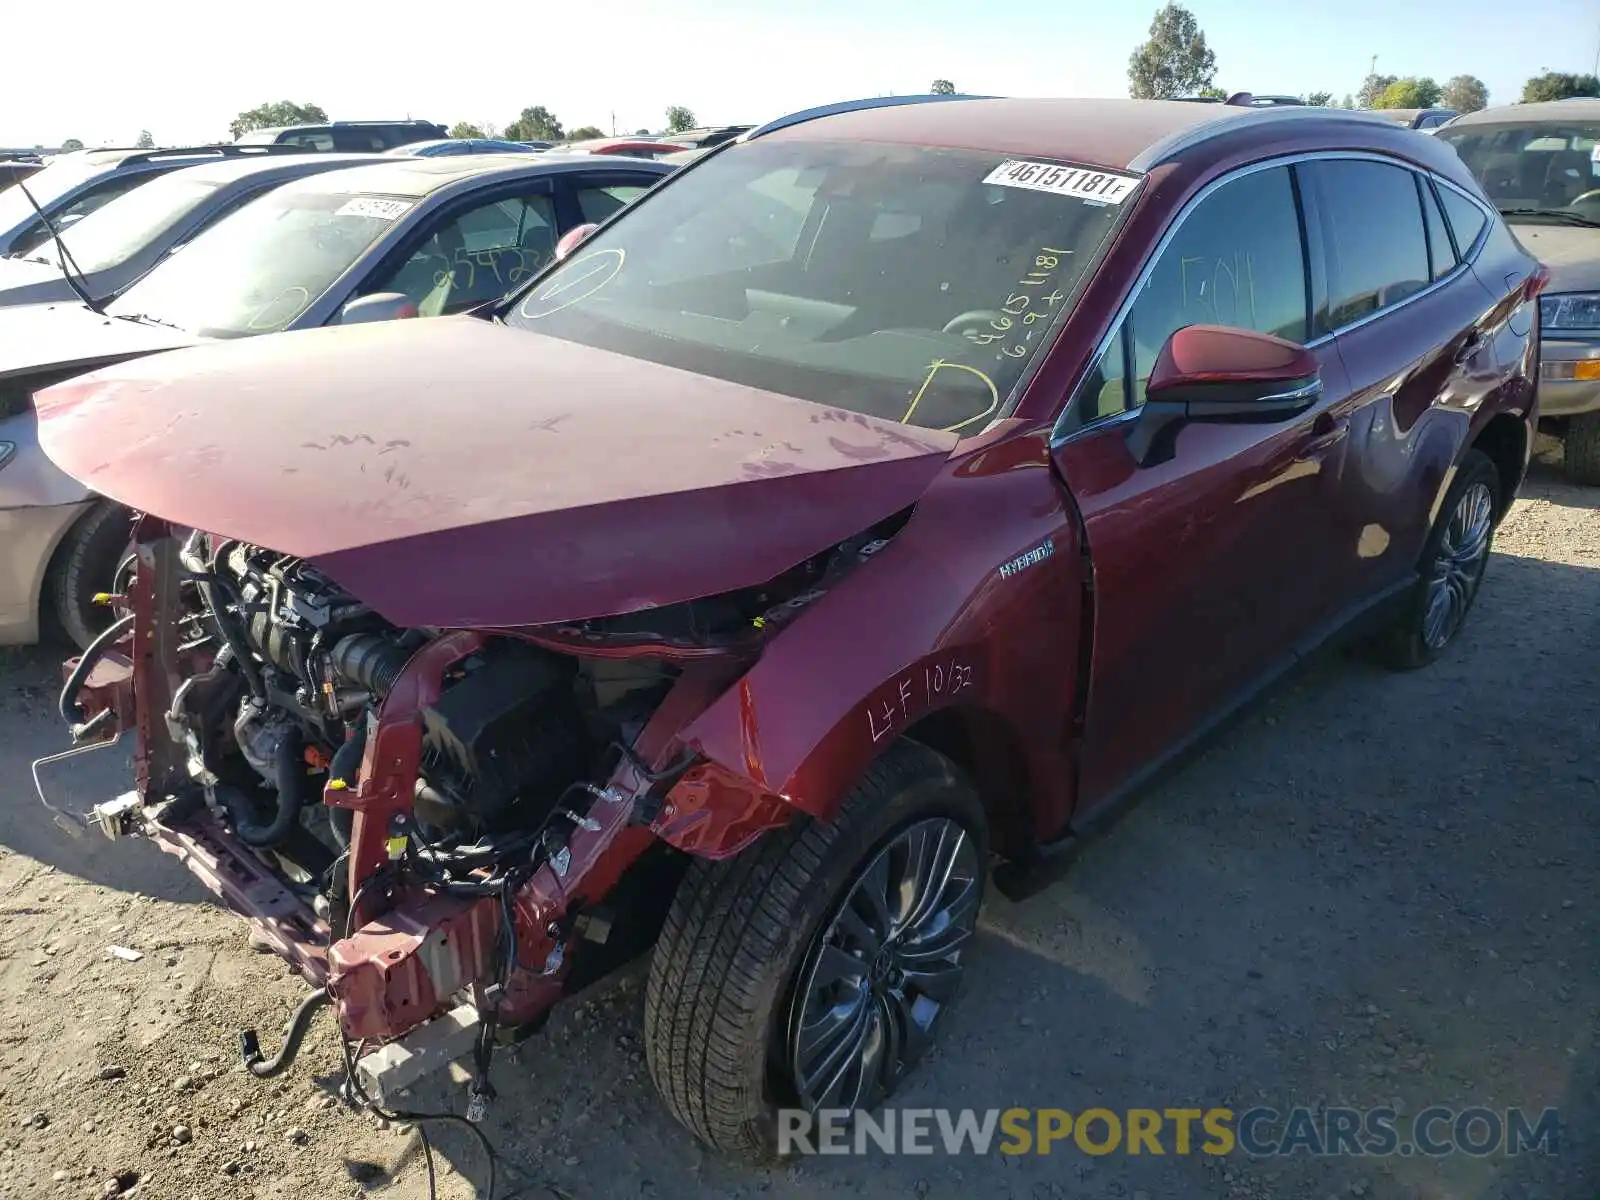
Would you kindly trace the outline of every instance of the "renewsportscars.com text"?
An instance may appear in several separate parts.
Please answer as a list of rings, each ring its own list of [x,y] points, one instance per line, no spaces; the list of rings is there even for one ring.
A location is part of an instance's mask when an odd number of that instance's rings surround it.
[[[963,1155],[1080,1153],[1092,1156],[1127,1155],[1370,1156],[1422,1156],[1559,1153],[1558,1110],[1431,1107],[1403,1119],[1394,1108],[1254,1108],[1240,1112],[1224,1107],[1069,1111],[1056,1108],[963,1109],[905,1108],[853,1114],[846,1110],[779,1110],[778,1146],[781,1154],[861,1155],[870,1153]]]

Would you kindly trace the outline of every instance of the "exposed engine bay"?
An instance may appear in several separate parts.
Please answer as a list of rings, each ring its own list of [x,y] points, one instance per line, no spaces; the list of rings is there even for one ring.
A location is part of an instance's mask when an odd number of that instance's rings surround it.
[[[376,713],[411,657],[439,631],[395,629],[303,561],[233,541],[215,545],[193,534],[183,556],[203,604],[192,620],[212,625],[221,644],[208,671],[180,685],[168,715],[169,726],[182,730],[213,802],[225,810],[236,834],[250,846],[273,853],[337,931],[347,913],[345,882],[352,812],[318,805],[324,791],[353,789]],[[512,638],[489,638],[480,649],[450,666],[438,696],[421,710],[422,752],[408,837],[443,878],[475,870],[514,850],[525,853],[560,805],[570,825],[588,799],[577,783],[602,771],[601,752],[619,742],[629,744],[672,680],[671,668],[644,660],[586,662]]]
[[[60,706],[81,748],[131,728],[138,730],[137,790],[95,809],[92,822],[114,837],[140,833],[180,857],[226,902],[252,920],[260,944],[285,956],[315,987],[277,1060],[264,1061],[252,1035],[244,1040],[246,1064],[263,1076],[287,1068],[314,1008],[332,1003],[368,1087],[381,1097],[471,1050],[485,1081],[490,1045],[532,1031],[557,999],[650,946],[692,845],[697,852],[734,848],[794,817],[784,805],[701,758],[679,737],[682,727],[737,680],[771,634],[881,549],[906,517],[902,514],[804,563],[760,589],[568,625],[497,631],[396,627],[304,559],[142,518],[127,594],[112,599],[123,615],[70,669]]]

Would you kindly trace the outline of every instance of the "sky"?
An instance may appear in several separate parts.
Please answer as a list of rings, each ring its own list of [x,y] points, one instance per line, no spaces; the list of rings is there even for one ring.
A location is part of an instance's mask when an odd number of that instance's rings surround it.
[[[926,91],[933,78],[951,79],[964,92],[1022,96],[1126,96],[1128,55],[1147,35],[1156,0],[1019,0],[984,7],[973,0],[716,0],[610,0],[590,6],[477,3],[466,7],[397,0],[381,5],[332,0],[311,8],[276,10],[195,0],[76,0],[63,30],[32,37],[27,51],[7,54],[0,75],[0,145],[131,144],[144,129],[165,145],[224,139],[233,116],[270,99],[318,103],[335,119],[419,118],[504,125],[529,105],[545,105],[569,127],[661,128],[666,105],[685,104],[704,123],[756,122],[811,105],[865,96]],[[1515,101],[1526,77],[1547,70],[1591,73],[1600,59],[1600,0],[1325,0],[1190,0],[1189,6],[1216,55],[1218,86],[1262,93],[1355,92],[1375,55],[1379,74],[1431,76],[1478,75],[1489,87],[1491,104]]]

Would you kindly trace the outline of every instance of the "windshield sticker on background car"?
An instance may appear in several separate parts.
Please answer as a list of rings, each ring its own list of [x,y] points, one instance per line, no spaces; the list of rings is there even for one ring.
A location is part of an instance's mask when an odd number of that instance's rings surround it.
[[[1105,171],[1024,160],[1005,160],[982,180],[984,184],[1023,188],[1103,203],[1120,204],[1138,184],[1140,178]]]
[[[370,217],[390,221],[397,219],[412,207],[412,203],[407,201],[367,196],[358,196],[347,201],[335,211],[334,216],[357,216]]]

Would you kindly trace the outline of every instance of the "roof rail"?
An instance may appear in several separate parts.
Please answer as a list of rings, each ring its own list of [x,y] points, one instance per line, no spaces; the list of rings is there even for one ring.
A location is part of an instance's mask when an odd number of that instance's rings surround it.
[[[120,165],[139,165],[168,158],[234,158],[257,157],[264,155],[317,153],[313,148],[301,145],[287,144],[240,144],[229,143],[194,147],[144,149],[134,148],[135,152],[122,159]],[[120,148],[105,148],[111,150]]]
[[[824,117],[862,110],[935,102],[998,98],[991,96],[960,94],[932,93],[869,98],[833,103],[795,112],[769,121],[741,135],[738,141],[748,141],[782,129]]]

